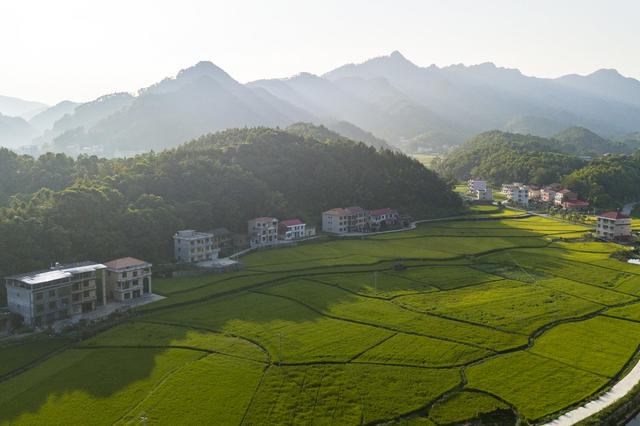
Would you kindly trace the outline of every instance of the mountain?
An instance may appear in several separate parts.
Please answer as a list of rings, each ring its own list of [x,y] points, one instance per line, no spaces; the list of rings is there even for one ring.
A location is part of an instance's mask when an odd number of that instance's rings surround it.
[[[385,146],[381,141],[405,151],[443,153],[477,134],[494,129],[546,137],[550,137],[569,127],[586,128],[608,140],[640,131],[640,81],[622,76],[616,70],[600,70],[586,76],[570,75],[554,79],[525,76],[519,70],[500,67],[490,62],[474,65],[418,66],[396,51],[389,55],[374,58],[358,64],[347,64],[321,75],[302,73],[287,78],[258,80],[241,85],[222,69],[210,62],[201,62],[155,84],[139,90],[137,94],[115,93],[81,105],[62,103],[34,117],[30,124],[40,132],[33,141],[46,149],[74,154],[91,153],[110,156],[128,155],[177,146],[184,141],[209,133],[230,128],[249,126],[285,127],[298,122],[322,124],[341,133],[377,147]],[[590,153],[603,153],[604,145],[593,140]],[[622,152],[624,147],[612,145],[609,152]],[[15,144],[0,138],[0,145]]]
[[[0,114],[0,141],[3,141],[3,146],[10,148],[16,148],[25,145],[30,144],[33,137],[37,135],[37,130],[32,127],[23,119],[19,117],[11,117]]]
[[[298,136],[312,138],[322,142],[326,141],[343,142],[350,141],[361,142],[368,146],[372,146],[378,149],[385,149],[393,151],[399,151],[384,141],[348,122],[340,122],[334,123],[330,126],[318,125],[311,123],[299,122],[289,126],[284,130]],[[345,133],[343,133],[333,129],[342,129]],[[346,132],[356,136],[346,136]]]
[[[47,108],[48,106],[43,103],[25,100],[13,97],[3,96],[0,95],[0,114],[7,116],[17,117],[21,117],[28,120],[29,118]]]
[[[597,156],[609,153],[630,153],[631,149],[623,143],[619,142],[613,142],[605,139],[586,128],[573,126],[553,136],[553,139],[560,141],[562,144],[561,148],[564,152],[582,155]]]
[[[360,128],[351,123],[344,121],[339,121],[335,122],[326,123],[326,127],[352,140],[365,143],[367,145],[377,148],[382,148],[394,151],[399,150],[394,146],[382,139],[377,137],[371,133]]]
[[[41,132],[43,132],[52,128],[55,122],[67,115],[72,115],[76,107],[81,104],[69,101],[62,101],[54,106],[46,109],[29,119],[29,124],[37,129]]]
[[[115,109],[111,114],[102,114],[92,126],[83,125],[84,129],[68,132],[55,139],[55,145],[62,149],[81,146],[101,146],[108,155],[135,153],[174,147],[187,140],[209,133],[228,128],[250,126],[285,126],[297,121],[314,119],[312,115],[281,100],[262,89],[246,87],[233,79],[225,72],[210,62],[201,62],[193,67],[183,70],[174,78],[169,78],[140,91],[137,97],[128,97],[120,108]],[[76,113],[68,118],[73,121],[85,105],[76,108]],[[54,125],[54,130],[60,124],[61,120]]]

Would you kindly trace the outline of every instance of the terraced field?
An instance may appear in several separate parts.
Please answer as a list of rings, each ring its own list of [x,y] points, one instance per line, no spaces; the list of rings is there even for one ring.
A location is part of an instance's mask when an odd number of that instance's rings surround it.
[[[5,362],[4,374],[23,368],[23,372],[0,379],[0,422],[20,424],[140,424],[144,415],[148,424],[366,424],[388,423],[442,425],[476,418],[488,423],[512,424],[519,420],[540,424],[612,385],[637,358],[640,341],[640,268],[609,258],[617,246],[581,239],[587,228],[535,217],[505,219],[426,223],[411,231],[346,240],[325,240],[287,249],[258,252],[244,257],[245,270],[230,274],[154,281],[154,289],[168,298],[140,308],[135,318],[69,347],[69,341],[31,342],[29,346],[0,347],[0,359],[24,358],[24,362]],[[68,349],[35,365],[33,361],[64,346]]]

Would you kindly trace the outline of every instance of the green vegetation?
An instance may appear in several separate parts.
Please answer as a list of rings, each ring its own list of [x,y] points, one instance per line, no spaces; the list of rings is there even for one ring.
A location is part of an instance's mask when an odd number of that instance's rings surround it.
[[[13,341],[2,343],[0,341],[0,377],[26,366],[51,353],[71,343],[71,339],[61,338],[45,338],[37,336],[34,338],[28,339],[24,341]]]
[[[332,207],[358,204],[372,208],[390,206],[421,219],[461,212],[461,201],[436,174],[409,157],[389,150],[380,150],[345,139],[321,141],[275,129],[261,128],[244,128],[208,135],[171,150],[112,160],[83,156],[75,160],[62,154],[48,154],[36,159],[0,148],[0,276],[47,267],[52,259],[62,262],[84,259],[104,261],[121,256],[135,256],[157,264],[168,262],[172,257],[171,235],[179,228],[207,230],[217,226],[224,226],[235,232],[246,232],[246,221],[253,217],[270,215],[282,218],[298,217],[314,225],[320,220],[320,212]]]
[[[494,211],[485,210],[472,219],[425,223],[410,231],[350,239],[329,239],[284,249],[255,252],[242,258],[247,269],[228,274],[161,280],[153,283],[168,298],[139,308],[136,315],[11,378],[0,382],[0,422],[28,424],[53,416],[61,422],[134,424],[144,414],[150,424],[276,424],[287,423],[354,424],[381,422],[435,425],[471,420],[511,425],[517,417],[529,422],[544,421],[598,393],[615,382],[633,358],[640,343],[640,269],[612,258],[616,245],[573,238],[584,233],[584,227],[536,217],[509,219],[488,216]],[[2,359],[13,357],[12,348],[0,349]]]

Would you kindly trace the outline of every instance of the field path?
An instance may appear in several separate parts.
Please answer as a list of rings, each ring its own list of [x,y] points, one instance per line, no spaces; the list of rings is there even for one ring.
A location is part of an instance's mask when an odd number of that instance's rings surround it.
[[[608,391],[596,399],[561,416],[545,425],[546,426],[566,426],[573,425],[602,410],[614,403],[631,391],[634,386],[640,382],[640,360],[627,375],[617,383]]]

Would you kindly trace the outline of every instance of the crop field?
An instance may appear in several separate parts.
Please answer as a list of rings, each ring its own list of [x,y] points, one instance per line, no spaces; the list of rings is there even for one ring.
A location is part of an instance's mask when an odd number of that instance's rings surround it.
[[[154,281],[154,290],[167,298],[138,308],[135,315],[85,340],[43,339],[0,345],[0,375],[19,371],[0,380],[0,424],[143,424],[184,424],[258,425],[267,424],[407,424],[444,425],[472,420],[497,424],[544,423],[612,386],[640,357],[640,267],[623,263],[609,256],[621,247],[584,238],[589,228],[538,217],[506,218],[491,207],[477,210],[469,219],[424,223],[413,230],[351,239],[328,238],[285,249],[260,251],[241,258],[247,268],[232,273]]]

